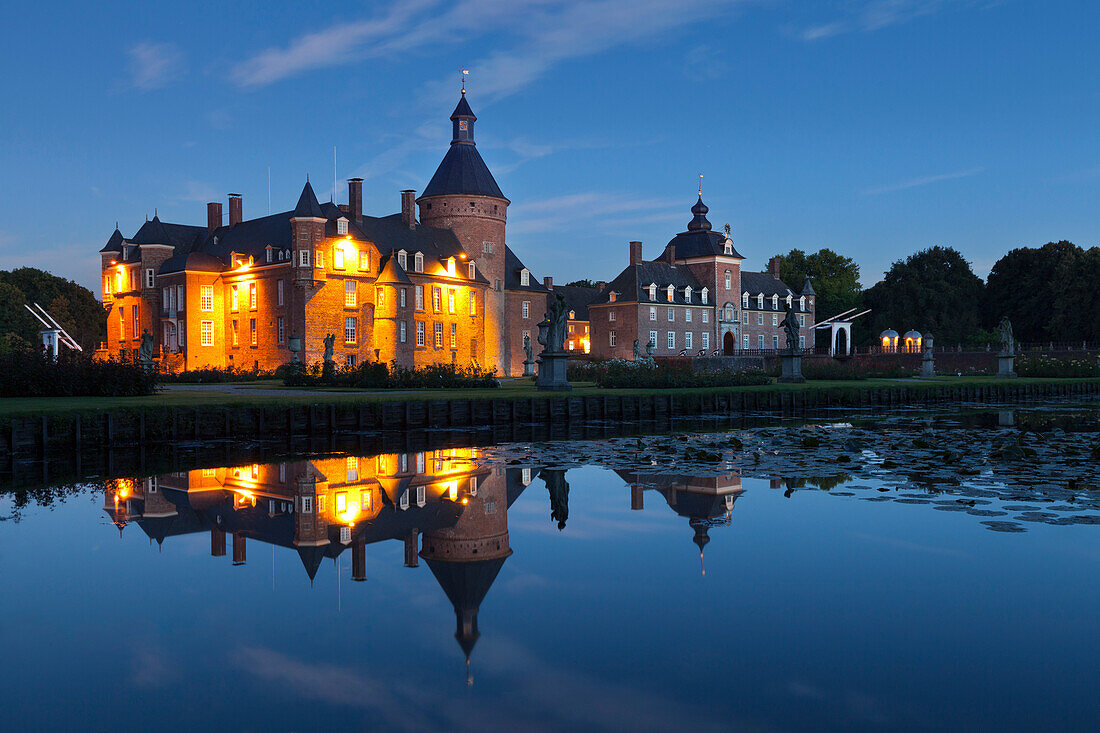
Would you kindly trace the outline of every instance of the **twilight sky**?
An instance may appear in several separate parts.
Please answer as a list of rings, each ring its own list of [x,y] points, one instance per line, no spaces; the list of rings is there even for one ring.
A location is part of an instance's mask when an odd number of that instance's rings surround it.
[[[478,117],[477,146],[510,200],[508,242],[538,277],[611,279],[628,262],[627,241],[642,239],[649,258],[688,223],[700,172],[713,226],[730,223],[747,269],[761,269],[774,252],[830,247],[859,261],[864,285],[872,285],[892,261],[935,243],[957,247],[981,275],[1009,248],[1063,239],[1092,247],[1100,227],[1100,54],[1095,43],[1100,10],[1091,0],[392,0],[331,3],[325,13],[305,2],[59,3],[44,0],[1,8],[0,157],[5,181],[0,206],[0,270],[31,264],[74,279],[98,292],[98,252],[117,222],[128,237],[156,210],[164,221],[204,224],[206,202],[242,193],[246,219],[268,213],[268,169],[273,212],[292,208],[308,172],[321,199],[331,196],[334,145],[337,149],[338,202],[346,200],[345,178],[363,176],[366,214],[383,215],[398,211],[400,188],[422,190],[447,149],[462,67],[469,68],[468,97]]]

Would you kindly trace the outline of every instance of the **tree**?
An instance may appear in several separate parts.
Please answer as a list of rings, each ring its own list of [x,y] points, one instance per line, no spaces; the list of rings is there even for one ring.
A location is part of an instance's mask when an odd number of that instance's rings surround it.
[[[934,246],[893,264],[882,281],[864,292],[864,304],[871,309],[869,331],[861,341],[865,343],[874,340],[881,331],[891,327],[900,334],[912,329],[933,336],[940,344],[972,343],[988,339],[988,335],[981,327],[981,313],[985,285],[973,272],[969,264],[958,251],[948,247]]]
[[[73,282],[38,269],[25,267],[9,271],[0,271],[0,288],[12,288],[0,290],[0,330],[0,334],[13,333],[29,344],[40,343],[38,332],[41,326],[22,306],[37,303],[45,308],[85,350],[93,351],[106,336],[106,314],[102,305],[91,291]]]
[[[983,315],[986,328],[993,328],[1005,315],[1011,320],[1016,336],[1022,341],[1055,341],[1100,340],[1100,324],[1094,316],[1100,307],[1100,298],[1095,287],[1100,275],[1100,248],[1085,250],[1067,241],[1048,243],[1038,248],[1014,248],[994,264],[987,280],[986,299]]]
[[[595,289],[598,287],[596,283],[588,279],[584,279],[580,280],[576,280],[565,284],[568,287],[582,287],[586,288]]]
[[[859,266],[850,258],[838,254],[827,248],[808,254],[796,248],[785,255],[780,255],[781,262],[780,271],[781,279],[797,293],[808,277],[817,296],[815,313],[818,320],[828,318],[851,308],[860,306],[861,300],[861,287],[859,281]]]

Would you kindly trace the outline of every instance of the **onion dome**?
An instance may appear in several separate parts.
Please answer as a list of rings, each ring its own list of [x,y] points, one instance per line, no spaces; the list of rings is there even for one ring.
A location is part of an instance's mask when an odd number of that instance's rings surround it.
[[[701,194],[696,204],[690,209],[694,217],[687,227],[688,231],[710,231],[712,227],[711,223],[707,220],[706,215],[710,209],[702,202]]]

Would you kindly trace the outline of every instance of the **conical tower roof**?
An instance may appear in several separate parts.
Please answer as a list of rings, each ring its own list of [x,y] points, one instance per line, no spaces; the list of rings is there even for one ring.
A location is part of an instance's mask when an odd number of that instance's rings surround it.
[[[450,118],[453,124],[453,135],[450,148],[423,192],[421,198],[443,195],[475,195],[492,197],[507,200],[477,150],[474,138],[474,125],[476,118],[463,93]]]
[[[301,194],[297,204],[292,213],[292,217],[302,217],[325,218],[324,214],[309,181],[307,180]]]

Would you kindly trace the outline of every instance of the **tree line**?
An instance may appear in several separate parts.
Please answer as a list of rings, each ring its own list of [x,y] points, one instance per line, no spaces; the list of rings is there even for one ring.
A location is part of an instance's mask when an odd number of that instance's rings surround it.
[[[39,331],[43,327],[26,309],[23,305],[39,304],[90,354],[106,336],[106,310],[92,292],[74,282],[35,268],[24,267],[8,271],[0,271],[0,352],[40,347]]]
[[[893,263],[880,282],[864,290],[859,283],[859,267],[853,260],[826,248],[810,254],[796,248],[781,256],[781,278],[792,287],[800,287],[808,275],[817,294],[816,315],[819,321],[852,308],[872,310],[853,331],[854,342],[862,346],[876,341],[879,333],[889,327],[901,333],[911,329],[933,336],[939,344],[983,345],[1000,341],[995,329],[1002,318],[1009,317],[1017,340],[1027,342],[1100,342],[1100,297],[1096,285],[1100,280],[1100,247],[1085,249],[1065,240],[1035,247],[1023,247],[1011,250],[996,262],[985,281],[974,273],[969,262],[953,247],[932,246]],[[819,336],[827,344],[827,331]]]

